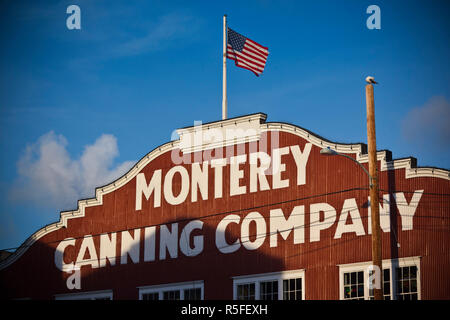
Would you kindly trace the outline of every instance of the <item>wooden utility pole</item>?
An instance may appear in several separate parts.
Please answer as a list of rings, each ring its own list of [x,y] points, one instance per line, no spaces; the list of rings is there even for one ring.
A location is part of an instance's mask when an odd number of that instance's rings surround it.
[[[370,83],[365,86],[366,92],[367,118],[368,152],[369,162],[369,173],[371,177],[370,186],[370,201],[371,215],[372,237],[372,263],[375,267],[378,267],[380,279],[375,279],[380,285],[380,289],[374,288],[374,296],[375,300],[383,300],[383,286],[382,251],[382,247],[380,223],[379,210],[379,202],[378,179],[376,142],[375,123],[374,96],[374,90],[373,85]]]

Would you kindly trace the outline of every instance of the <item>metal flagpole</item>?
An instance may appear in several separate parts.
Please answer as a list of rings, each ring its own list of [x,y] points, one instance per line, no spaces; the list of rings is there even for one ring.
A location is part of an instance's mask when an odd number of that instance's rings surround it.
[[[222,112],[222,120],[228,119],[227,118],[227,85],[226,66],[226,62],[227,58],[226,54],[227,50],[227,23],[226,21],[227,15],[224,15],[223,18],[223,91]]]

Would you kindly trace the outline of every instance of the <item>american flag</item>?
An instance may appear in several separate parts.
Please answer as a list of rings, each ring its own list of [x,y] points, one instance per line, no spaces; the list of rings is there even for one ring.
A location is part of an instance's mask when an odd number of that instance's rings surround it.
[[[267,58],[269,53],[268,48],[261,45],[251,40],[229,28],[228,29],[227,58],[234,60],[236,66],[247,69],[255,73],[256,76],[258,76],[263,72]]]

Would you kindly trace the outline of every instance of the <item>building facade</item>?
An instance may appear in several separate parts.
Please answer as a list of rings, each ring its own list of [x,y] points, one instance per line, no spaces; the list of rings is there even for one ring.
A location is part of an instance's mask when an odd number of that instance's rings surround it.
[[[79,200],[77,210],[61,212],[60,220],[37,231],[13,253],[0,262],[0,277],[3,299],[141,299],[149,300],[246,299],[302,300],[307,299],[370,299],[372,294],[370,201],[367,174],[353,162],[341,156],[328,157],[319,153],[321,149],[327,147],[350,156],[365,166],[369,163],[365,144],[340,144],[325,139],[292,124],[266,122],[266,114],[258,113],[231,119],[179,129],[179,139],[162,145],[146,155],[126,174],[110,184],[96,189],[95,198]],[[390,151],[377,151],[380,195],[380,218],[382,233],[383,270],[376,271],[386,299],[450,299],[450,172],[435,168],[417,168],[415,158],[393,159]]]

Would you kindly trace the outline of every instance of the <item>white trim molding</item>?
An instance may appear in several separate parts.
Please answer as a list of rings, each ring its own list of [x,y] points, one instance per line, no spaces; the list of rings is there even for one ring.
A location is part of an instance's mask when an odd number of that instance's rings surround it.
[[[111,290],[104,290],[102,291],[78,292],[76,293],[62,294],[56,295],[54,296],[55,300],[104,300],[102,299],[109,300],[113,300],[113,291]]]
[[[158,293],[158,300],[163,300],[163,293],[167,291],[180,291],[180,300],[185,300],[184,294],[184,290],[189,289],[196,289],[201,288],[201,300],[204,300],[204,280],[194,280],[196,281],[191,281],[176,283],[163,284],[146,286],[138,287],[139,291],[139,300],[143,300],[143,295],[151,293]]]
[[[322,149],[328,147],[336,152],[355,155],[358,162],[363,163],[368,163],[368,154],[366,151],[366,145],[362,143],[354,144],[342,144],[329,141],[322,138],[300,127],[294,125],[283,123],[265,123],[261,125],[261,131],[280,131],[294,134],[303,138]],[[382,150],[377,152],[377,161],[381,161],[381,171],[405,169],[405,178],[430,177],[439,178],[447,180],[450,180],[450,171],[445,169],[426,167],[415,167],[416,159],[412,157],[408,158],[395,159],[391,160],[390,151],[386,150]]]
[[[395,273],[395,269],[400,267],[415,266],[417,267],[417,290],[418,300],[421,300],[421,270],[420,266],[421,258],[420,256],[412,256],[414,257],[409,257],[394,259],[387,259],[382,261],[382,269],[389,269],[390,279],[390,296],[391,300],[395,300],[397,297],[397,281]],[[363,262],[336,265],[339,267],[339,299],[344,301],[344,273],[355,272],[363,272],[364,276],[363,280],[364,286],[364,299],[369,300],[369,289],[367,285],[369,274],[369,267],[374,263],[371,261],[367,261]]]
[[[278,272],[267,273],[247,275],[244,275],[232,277],[233,281],[233,300],[237,300],[237,289],[238,285],[255,283],[255,300],[260,300],[260,282],[278,281],[278,300],[283,300],[283,280],[295,279],[299,278],[303,280],[301,281],[302,287],[301,289],[302,293],[302,300],[305,300],[305,269],[299,269],[295,270],[290,270]]]
[[[368,162],[365,144],[344,144],[334,143],[295,125],[283,123],[265,123],[266,116],[263,112],[229,119],[176,130],[182,138],[195,135],[196,130],[200,129],[206,132],[220,128],[229,128],[244,129],[244,136],[222,141],[217,145],[229,145],[259,140],[261,133],[268,131],[279,131],[294,134],[306,140],[319,147],[328,147],[338,152],[356,155],[356,159],[362,163]],[[151,151],[133,166],[125,175],[105,186],[96,188],[94,198],[78,200],[77,210],[65,211],[60,212],[60,221],[48,225],[35,232],[17,249],[13,253],[0,263],[0,270],[9,266],[24,254],[30,246],[43,237],[52,232],[67,227],[67,220],[85,217],[85,208],[103,205],[103,196],[120,188],[133,179],[145,166],[158,157],[173,150],[182,148],[180,139],[163,144]],[[381,171],[405,169],[405,178],[427,177],[440,178],[450,181],[450,171],[436,168],[415,168],[415,158],[408,158],[396,160],[391,160],[389,151],[378,151],[377,156],[381,164]],[[209,149],[216,145],[212,142],[202,143],[185,146],[185,153]]]
[[[85,209],[89,207],[98,206],[103,204],[103,196],[120,188],[134,178],[140,171],[144,167],[153,160],[158,157],[167,152],[169,152],[178,147],[178,141],[174,141],[165,144],[155,149],[149,153],[143,158],[131,169],[123,176],[106,186],[100,187],[95,190],[96,197],[94,198],[78,200],[78,209],[70,211],[62,211],[60,214],[60,221],[48,225],[42,228],[30,236],[20,247],[4,260],[0,262],[0,271],[10,265],[23,255],[27,250],[30,247],[41,238],[54,231],[67,227],[67,221],[76,218],[81,218],[85,216]]]
[[[217,122],[204,124],[200,123],[193,127],[189,127],[176,130],[179,136],[180,148],[183,153],[189,153],[244,143],[250,142],[259,141],[261,132],[261,123],[265,122],[267,116],[261,112],[256,114],[219,121]]]

